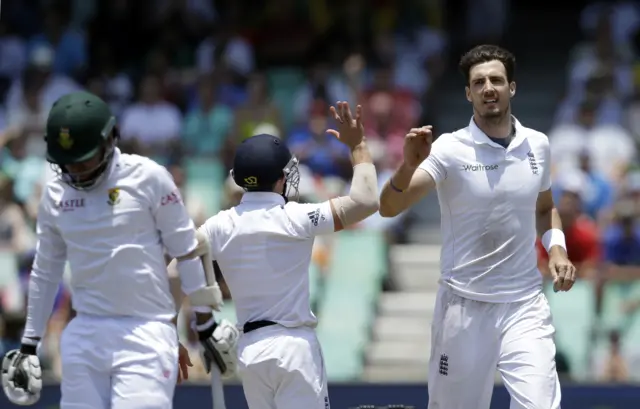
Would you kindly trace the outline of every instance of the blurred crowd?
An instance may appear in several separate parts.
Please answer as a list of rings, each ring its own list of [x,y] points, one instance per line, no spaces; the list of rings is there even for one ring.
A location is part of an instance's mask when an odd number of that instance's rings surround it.
[[[41,190],[52,173],[44,157],[44,126],[50,105],[63,94],[83,88],[104,97],[117,117],[122,137],[120,147],[124,152],[148,155],[168,166],[179,187],[186,189],[193,180],[188,167],[196,158],[216,163],[222,171],[207,183],[221,192],[220,208],[236,204],[242,191],[226,177],[235,146],[250,135],[268,133],[285,139],[301,162],[300,200],[323,200],[348,190],[351,173],[348,151],[325,131],[332,127],[327,108],[339,100],[363,104],[366,133],[382,183],[387,180],[402,158],[402,140],[409,127],[431,123],[434,88],[448,67],[450,37],[443,29],[445,17],[440,0],[132,0],[3,0],[0,24],[0,313],[0,353],[18,345],[24,321],[25,296],[35,243],[35,222]],[[623,313],[629,316],[640,311],[640,169],[637,152],[640,140],[640,9],[632,2],[621,1],[612,6],[597,2],[583,10],[580,23],[585,39],[572,50],[565,96],[559,103],[553,128],[548,133],[552,148],[555,198],[566,232],[569,255],[583,279],[593,282],[597,292],[596,313],[602,311],[607,286],[625,282]],[[606,328],[607,349],[595,355],[591,378],[614,382],[629,381],[629,362],[620,343],[624,328]],[[476,1],[469,2],[468,34],[474,39],[500,39],[508,17],[507,2]],[[57,339],[72,313],[68,291],[62,283],[43,352],[49,373],[58,376]],[[391,242],[402,241],[407,221],[402,216],[386,220],[376,215],[357,227],[383,231]],[[197,225],[211,215],[206,205],[189,196],[187,204]],[[314,262],[326,268],[332,243],[319,241],[314,249]],[[547,275],[546,253],[540,250],[540,269]],[[17,271],[17,280],[2,274],[7,271]],[[558,367],[566,366],[559,355]]]
[[[570,53],[565,96],[558,106],[554,125],[548,133],[553,157],[554,198],[565,230],[569,257],[577,267],[579,278],[593,283],[595,293],[591,372],[594,378],[609,382],[624,382],[640,379],[636,364],[640,350],[637,335],[625,337],[626,327],[640,310],[640,188],[640,170],[638,152],[640,144],[640,7],[637,2],[622,1],[618,2],[598,2],[590,5],[582,11],[580,22],[583,38]],[[548,275],[547,254],[538,242],[540,269]],[[628,342],[624,349],[622,341],[626,337]]]
[[[325,131],[332,126],[328,118],[329,105],[341,100],[364,104],[367,133],[382,180],[401,160],[404,131],[424,121],[429,91],[442,72],[447,40],[441,30],[440,1],[421,1],[249,0],[3,0],[0,24],[0,249],[0,270],[17,271],[18,280],[6,276],[0,284],[0,352],[18,346],[24,319],[25,297],[35,242],[35,221],[42,187],[53,174],[44,158],[44,128],[48,112],[54,100],[67,93],[84,88],[104,98],[116,114],[121,134],[120,148],[125,152],[147,155],[166,165],[180,188],[187,189],[192,181],[191,171],[194,158],[216,163],[222,171],[208,177],[207,188],[222,191],[220,207],[232,206],[242,193],[227,177],[235,145],[253,134],[270,133],[286,140],[301,162],[300,200],[323,200],[347,190],[351,173],[348,151]],[[67,287],[62,283],[43,350],[50,373],[60,375],[56,352],[59,334],[72,313]],[[376,217],[359,226],[387,231],[392,240],[403,220],[386,220]],[[210,216],[200,198],[188,196],[187,204],[197,225]],[[314,261],[325,267],[331,243],[319,242],[314,250]]]

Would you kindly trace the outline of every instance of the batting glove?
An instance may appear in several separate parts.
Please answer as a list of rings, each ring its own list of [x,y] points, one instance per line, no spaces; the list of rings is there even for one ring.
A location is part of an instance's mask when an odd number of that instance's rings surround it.
[[[37,403],[40,397],[42,386],[42,373],[39,359],[36,354],[36,346],[23,344],[20,350],[12,350],[7,353],[3,359],[2,364],[2,384],[3,390],[9,401],[16,405],[27,406]]]
[[[233,377],[236,372],[237,366],[237,344],[240,334],[237,328],[227,320],[223,319],[217,324],[213,318],[208,323],[201,325],[195,327],[202,347],[201,354],[207,373],[209,373],[214,364],[219,368],[223,378],[228,378]]]

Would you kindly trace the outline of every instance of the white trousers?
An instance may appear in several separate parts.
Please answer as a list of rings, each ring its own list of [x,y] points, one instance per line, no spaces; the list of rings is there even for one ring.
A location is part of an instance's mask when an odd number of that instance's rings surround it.
[[[428,377],[429,409],[489,409],[497,367],[511,398],[510,409],[560,409],[561,393],[555,363],[554,329],[549,305],[543,293],[523,302],[515,303],[488,303],[469,300],[453,294],[449,289],[441,287],[438,293],[432,331],[432,346]]]
[[[175,326],[167,322],[152,322],[123,317],[109,318],[79,315],[70,322],[63,332],[61,342],[62,377],[61,388],[61,409],[171,409],[177,376],[178,350],[177,332]]]
[[[290,328],[275,325],[255,330],[241,336],[238,346],[239,365],[238,369],[241,377],[245,396],[250,409],[329,409],[329,402],[326,373],[321,348],[314,330],[308,327]]]

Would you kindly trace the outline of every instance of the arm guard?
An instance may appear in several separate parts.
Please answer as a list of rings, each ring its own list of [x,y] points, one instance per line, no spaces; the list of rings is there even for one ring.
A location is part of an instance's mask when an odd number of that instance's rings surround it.
[[[197,247],[192,252],[187,255],[177,259],[177,269],[180,276],[182,290],[188,297],[192,306],[196,307],[201,306],[206,306],[218,310],[223,304],[221,291],[215,278],[215,273],[213,267],[213,262],[210,253],[210,246],[206,236],[199,231],[195,233],[198,241]]]
[[[355,166],[349,196],[342,196],[335,199],[332,199],[338,216],[344,227],[355,224],[367,218],[377,211],[379,207],[377,176],[375,166],[370,163],[362,163]]]

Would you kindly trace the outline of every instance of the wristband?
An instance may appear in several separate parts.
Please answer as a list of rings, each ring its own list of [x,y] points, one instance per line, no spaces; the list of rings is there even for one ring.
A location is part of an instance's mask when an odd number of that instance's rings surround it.
[[[565,236],[562,230],[558,229],[551,229],[546,231],[542,237],[541,242],[548,253],[553,246],[558,246],[562,247],[565,251],[567,250],[566,245]]]
[[[403,193],[405,191],[401,189],[400,189],[394,185],[393,180],[391,177],[389,180],[389,186],[395,191],[399,193]]]
[[[24,337],[21,340],[20,352],[24,354],[31,355],[37,355],[38,345],[39,347],[39,341],[35,339]]]

